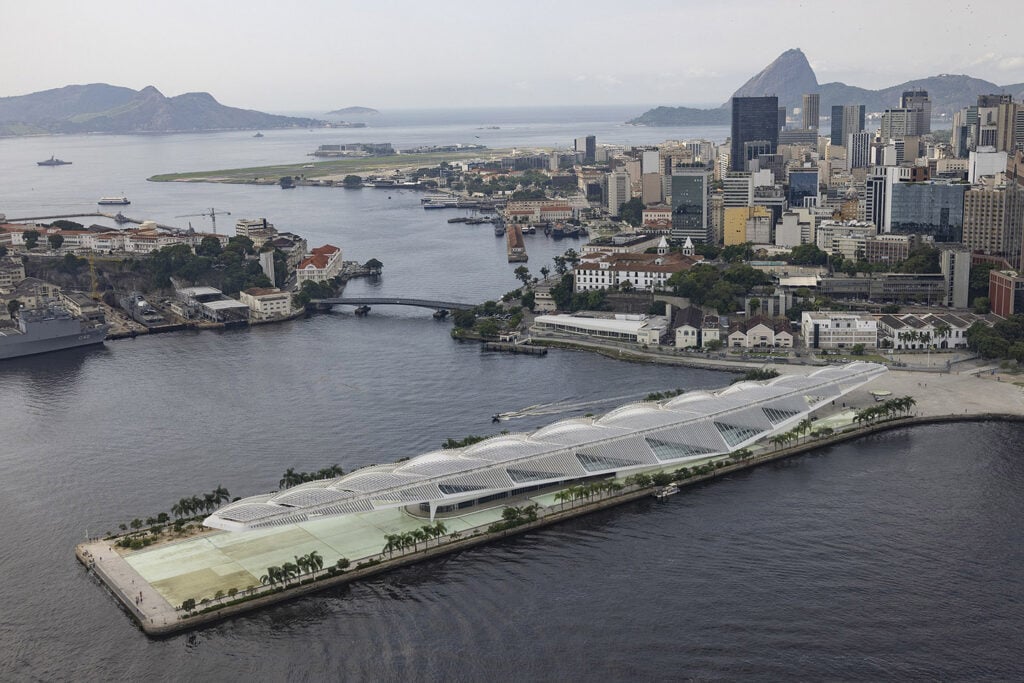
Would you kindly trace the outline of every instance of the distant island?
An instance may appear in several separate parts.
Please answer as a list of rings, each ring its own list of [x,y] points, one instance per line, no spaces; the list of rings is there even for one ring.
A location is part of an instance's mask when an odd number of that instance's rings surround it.
[[[326,113],[325,116],[374,116],[381,115],[379,111],[372,108],[357,106],[351,106],[331,111]]]
[[[162,133],[249,129],[308,128],[325,126],[326,122],[314,119],[283,116],[225,106],[208,93],[194,92],[168,98],[153,86],[138,90],[99,83],[84,85],[74,85],[18,96],[0,98],[0,137],[36,134],[101,133],[127,134],[132,133]]]
[[[778,96],[780,105],[792,109],[802,106],[802,94],[815,93],[820,94],[820,114],[827,118],[833,105],[864,104],[868,112],[880,112],[887,108],[898,106],[901,93],[908,90],[923,89],[929,92],[933,116],[949,116],[962,108],[975,104],[978,94],[1009,93],[1019,102],[1024,96],[1024,83],[1001,86],[991,82],[965,75],[944,74],[910,81],[879,90],[870,90],[838,82],[819,84],[815,74],[803,52],[798,48],[785,51],[762,71],[752,77],[734,93],[732,97]],[[699,109],[687,107],[657,107],[626,123],[634,125],[659,126],[694,125],[728,125],[731,121],[731,99],[716,109]]]

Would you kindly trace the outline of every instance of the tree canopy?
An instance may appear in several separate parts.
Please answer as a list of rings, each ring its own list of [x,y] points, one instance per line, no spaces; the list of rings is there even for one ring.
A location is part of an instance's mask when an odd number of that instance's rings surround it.
[[[635,197],[623,203],[620,207],[619,214],[623,221],[632,226],[636,227],[640,225],[642,221],[642,212],[644,207],[643,202],[640,198]]]

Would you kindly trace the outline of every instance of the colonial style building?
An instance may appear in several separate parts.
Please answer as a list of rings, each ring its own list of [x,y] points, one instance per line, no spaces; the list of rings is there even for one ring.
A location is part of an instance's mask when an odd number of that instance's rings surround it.
[[[648,291],[663,287],[669,278],[676,273],[686,271],[700,261],[703,257],[676,253],[667,253],[667,243],[663,248],[659,247],[659,254],[622,253],[598,254],[581,262],[574,268],[575,291],[579,292],[617,287],[629,282],[633,289]]]
[[[728,346],[732,348],[793,348],[794,340],[789,320],[785,318],[767,318],[756,316],[749,319],[733,323],[730,327],[728,337]]]
[[[331,245],[325,245],[313,249],[311,254],[305,259],[299,263],[296,272],[297,282],[300,286],[305,281],[323,282],[335,277],[340,273],[342,265],[342,249]]]
[[[983,318],[970,314],[911,314],[879,316],[877,322],[880,343],[883,347],[895,349],[954,349],[967,347],[967,330],[976,322],[985,322]]]

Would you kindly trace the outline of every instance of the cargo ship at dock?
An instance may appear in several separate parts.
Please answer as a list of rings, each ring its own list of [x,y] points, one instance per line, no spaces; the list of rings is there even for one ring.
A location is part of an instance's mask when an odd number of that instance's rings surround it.
[[[91,324],[71,315],[67,310],[52,306],[47,308],[20,311],[17,315],[17,326],[13,328],[0,328],[0,360],[16,358],[102,343],[105,339],[108,328],[106,324]]]

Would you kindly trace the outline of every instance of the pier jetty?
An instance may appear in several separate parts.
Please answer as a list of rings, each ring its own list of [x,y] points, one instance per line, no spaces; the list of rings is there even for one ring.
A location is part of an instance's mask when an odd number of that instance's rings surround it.
[[[466,509],[440,510],[432,517],[415,505],[372,510],[355,515],[311,516],[302,522],[272,525],[243,532],[208,530],[194,536],[157,542],[138,550],[115,547],[116,538],[92,539],[76,546],[76,558],[110,591],[146,634],[157,636],[200,627],[251,610],[372,576],[389,570],[535,529],[595,511],[650,497],[660,486],[614,477],[584,496],[567,495],[576,487],[567,482],[519,492],[511,497]],[[887,430],[960,421],[1024,421],[1024,389],[1008,381],[999,381],[984,365],[955,375],[889,371],[835,399],[819,401],[813,411],[814,431],[790,446],[761,437],[741,453],[717,454],[687,460],[681,469],[678,463],[650,468],[669,476],[684,490],[664,504],[684,499],[687,486],[844,441]],[[322,553],[326,567],[310,570],[275,584],[260,581],[269,564],[281,564],[316,549]],[[913,412],[868,423],[857,418],[862,411],[877,405],[877,392],[915,398]],[[387,539],[423,529],[427,523],[443,522],[444,532],[432,540],[396,546]],[[510,526],[505,512],[511,508],[533,511]],[[803,375],[806,368],[780,368],[786,374]]]

